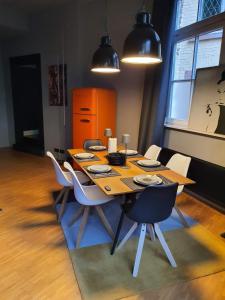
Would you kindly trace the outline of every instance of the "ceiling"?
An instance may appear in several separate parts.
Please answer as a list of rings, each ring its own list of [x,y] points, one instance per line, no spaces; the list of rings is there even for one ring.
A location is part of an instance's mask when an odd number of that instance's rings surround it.
[[[36,13],[49,8],[62,4],[69,2],[71,2],[71,0],[0,0],[0,4],[7,5],[8,7],[12,7],[14,9],[19,10],[26,14],[31,14]]]

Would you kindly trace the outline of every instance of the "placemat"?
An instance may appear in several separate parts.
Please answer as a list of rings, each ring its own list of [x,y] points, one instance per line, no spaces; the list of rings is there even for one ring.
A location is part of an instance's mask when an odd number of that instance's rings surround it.
[[[108,177],[121,176],[121,174],[113,169],[109,172],[101,173],[93,173],[88,171],[87,168],[88,166],[83,167],[85,168],[91,178],[94,179],[103,178]]]
[[[146,188],[147,187],[136,184],[133,180],[133,177],[128,177],[130,178],[121,178],[120,180],[128,186],[131,190],[136,191],[140,191]],[[159,174],[155,174],[163,180],[163,184],[169,184],[173,183],[172,181]]]
[[[79,163],[83,162],[94,161],[100,161],[100,158],[95,155],[94,157],[85,159],[81,159],[77,158],[73,155],[73,159],[77,162]]]
[[[143,157],[143,155],[142,155],[138,153],[139,154],[131,155],[127,155],[127,159],[137,157]]]
[[[136,162],[138,161],[131,161],[131,163],[135,165],[141,169],[147,172],[152,172],[165,170],[169,170],[169,168],[166,168],[168,167],[162,165],[155,167],[147,167],[141,166]]]

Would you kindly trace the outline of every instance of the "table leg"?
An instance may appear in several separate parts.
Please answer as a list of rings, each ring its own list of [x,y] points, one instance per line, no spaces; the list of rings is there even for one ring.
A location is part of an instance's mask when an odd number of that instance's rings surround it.
[[[121,214],[117,229],[115,237],[113,243],[110,253],[112,256],[114,253],[115,249],[118,242],[119,236],[121,229],[124,218],[124,211],[122,211]]]

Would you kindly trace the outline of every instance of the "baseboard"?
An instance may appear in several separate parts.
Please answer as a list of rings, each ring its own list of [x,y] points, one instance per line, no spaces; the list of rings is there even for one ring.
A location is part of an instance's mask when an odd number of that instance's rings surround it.
[[[190,195],[206,204],[224,214],[225,214],[225,208],[205,198],[199,195],[198,194],[191,191],[186,188],[184,188],[184,192]]]

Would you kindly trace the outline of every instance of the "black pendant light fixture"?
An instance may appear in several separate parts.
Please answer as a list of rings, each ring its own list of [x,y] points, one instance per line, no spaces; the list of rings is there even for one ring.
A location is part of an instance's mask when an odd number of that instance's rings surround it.
[[[125,63],[136,64],[154,64],[162,62],[161,51],[161,44],[160,39],[158,35],[154,29],[151,23],[151,15],[146,11],[145,6],[145,1],[143,1],[142,10],[136,14],[136,23],[134,27],[133,31],[130,32],[125,41],[123,51],[123,56],[121,61]]]
[[[113,48],[111,42],[111,40],[108,34],[107,13],[107,0],[105,0],[106,6],[106,16],[105,23],[106,31],[106,35],[101,37],[101,42],[98,49],[96,51],[93,56],[92,61],[92,65],[91,70],[92,72],[103,73],[116,73],[120,72],[120,66],[119,57],[117,53]]]

